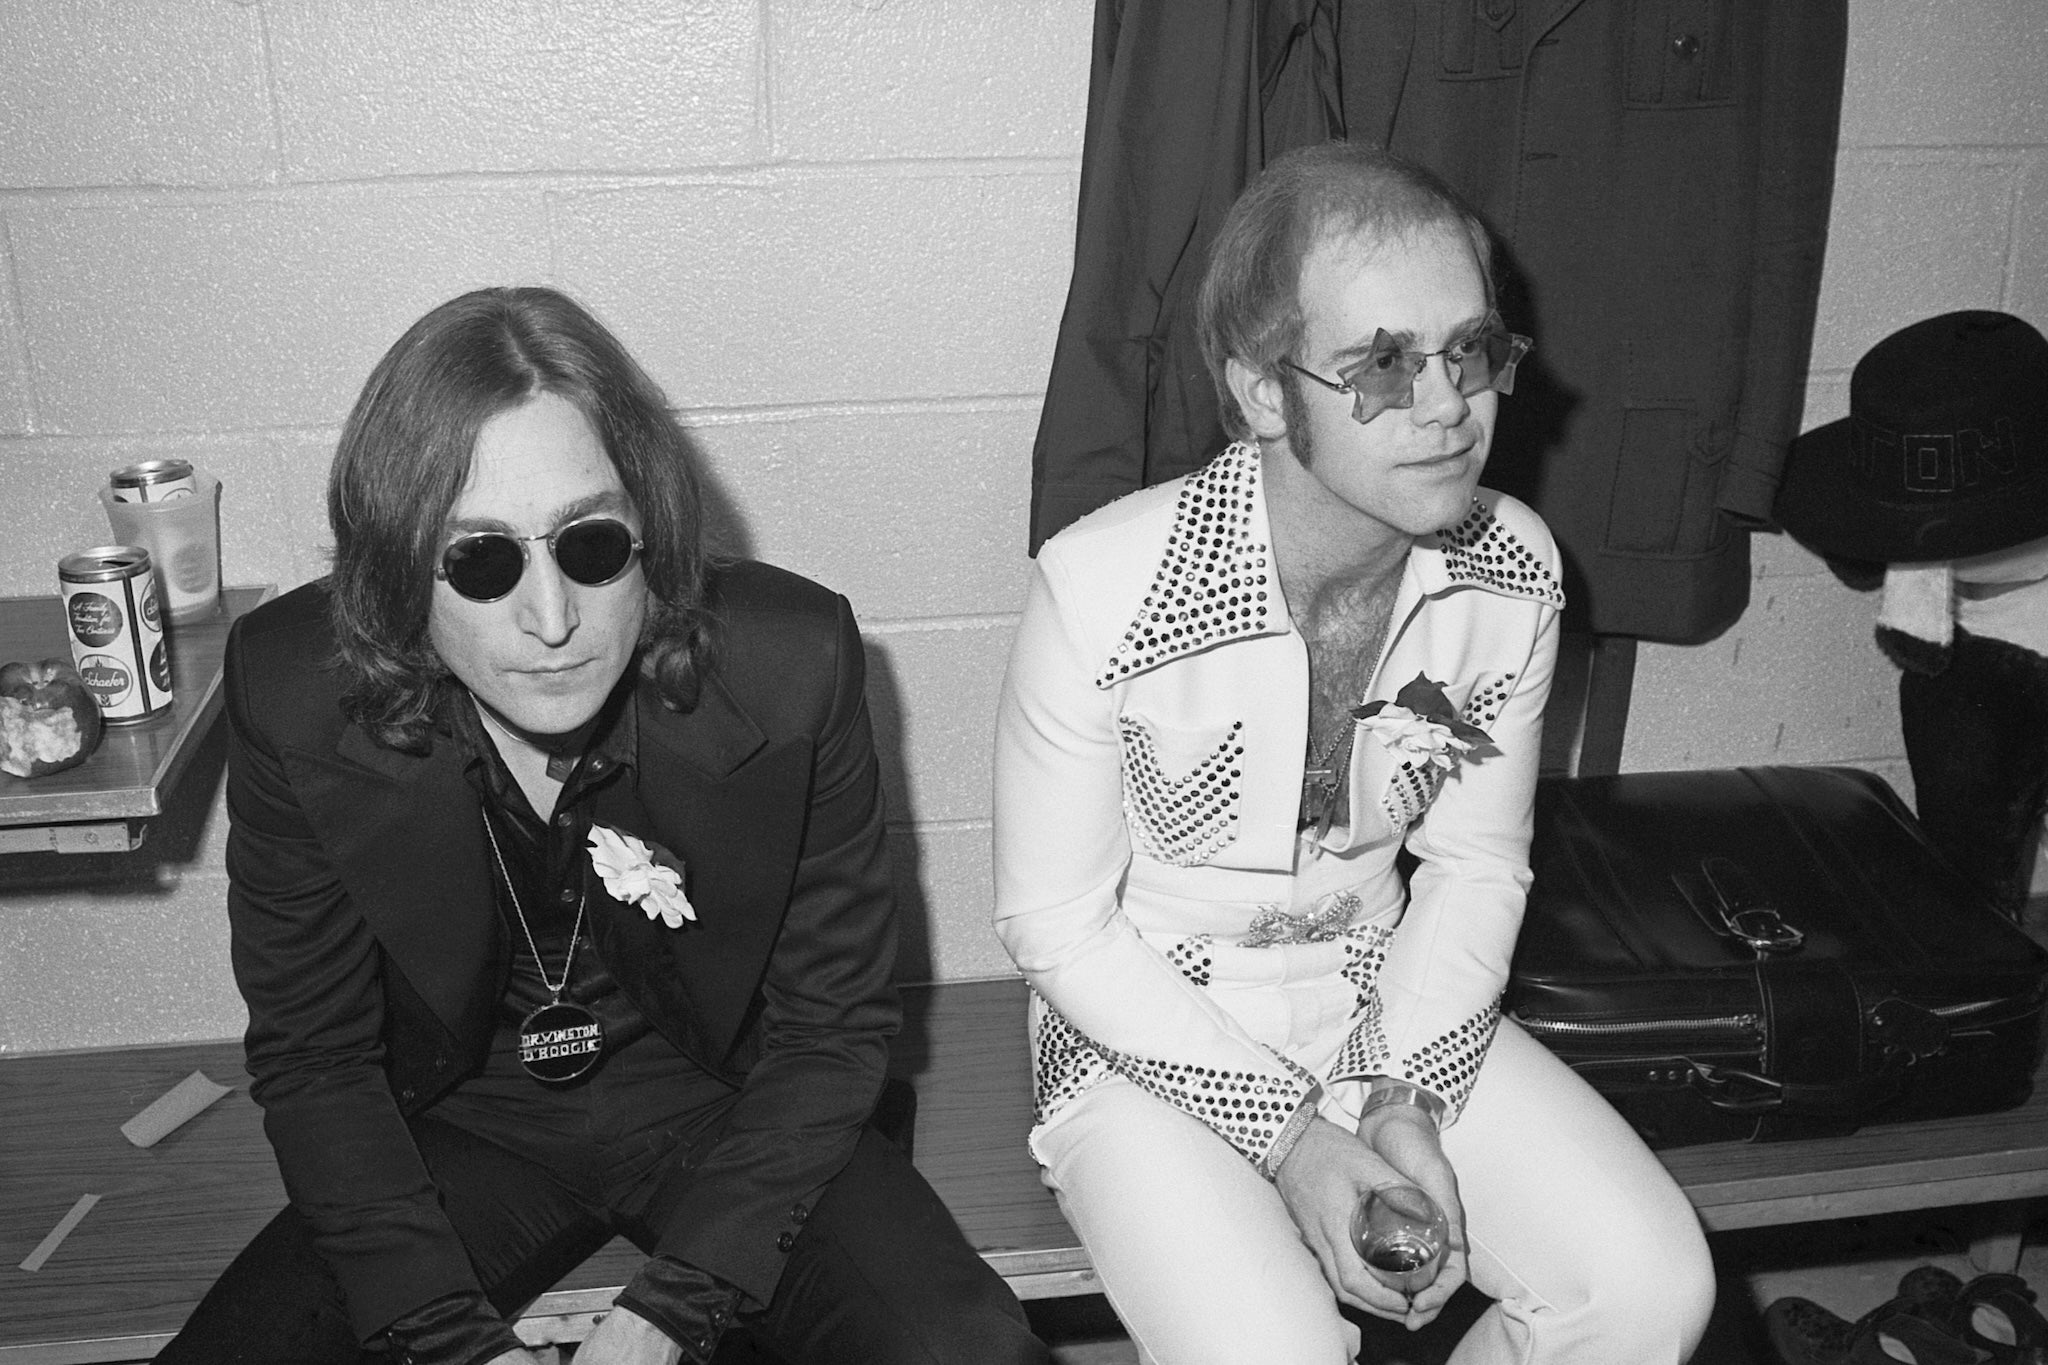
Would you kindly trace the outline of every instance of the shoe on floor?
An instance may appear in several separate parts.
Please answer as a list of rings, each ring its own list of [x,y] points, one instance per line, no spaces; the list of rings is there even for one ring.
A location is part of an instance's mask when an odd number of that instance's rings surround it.
[[[2021,1276],[2007,1274],[1985,1274],[1961,1285],[1946,1304],[1945,1325],[1957,1338],[1983,1353],[1993,1365],[2048,1365],[2048,1322],[2035,1306],[2036,1293]]]
[[[1948,1326],[1947,1317],[1956,1308],[1963,1285],[1954,1275],[1930,1265],[1910,1271],[1901,1279],[1898,1295],[1851,1323],[1813,1301],[1798,1297],[1780,1298],[1765,1310],[1763,1318],[1768,1340],[1782,1365],[1986,1365],[1995,1357],[1963,1340]]]

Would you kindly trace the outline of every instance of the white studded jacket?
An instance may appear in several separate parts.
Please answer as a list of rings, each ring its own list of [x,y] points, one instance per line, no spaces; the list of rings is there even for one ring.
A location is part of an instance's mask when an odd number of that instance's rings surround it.
[[[1389,1074],[1440,1095],[1454,1122],[1493,1034],[1530,876],[1527,857],[1541,720],[1554,670],[1561,593],[1556,546],[1536,513],[1512,498],[1481,488],[1466,519],[1411,549],[1368,698],[1389,700],[1418,673],[1441,685],[1451,706],[1491,738],[1445,770],[1401,755],[1358,727],[1348,777],[1349,824],[1332,827],[1312,853],[1297,855],[1309,692],[1307,647],[1291,623],[1272,554],[1256,448],[1237,444],[1193,475],[1127,496],[1067,529],[1042,549],[1006,676],[997,722],[994,823],[997,932],[1038,996],[1033,1038],[1039,1121],[1107,1074],[1120,1074],[1203,1120],[1259,1165],[1323,1088]],[[1190,943],[1264,944],[1331,939],[1332,914],[1351,924],[1398,924],[1396,931],[1358,937],[1347,969],[1364,1001],[1328,1074],[1312,1076],[1254,1040],[1206,994]],[[1419,862],[1405,886],[1394,860],[1404,844]]]

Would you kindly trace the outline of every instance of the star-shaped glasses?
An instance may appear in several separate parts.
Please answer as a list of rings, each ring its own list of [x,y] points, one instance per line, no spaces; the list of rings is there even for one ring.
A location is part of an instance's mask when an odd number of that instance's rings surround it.
[[[1512,394],[1516,367],[1534,345],[1530,337],[1508,331],[1498,313],[1490,313],[1475,332],[1439,351],[1404,350],[1386,329],[1377,329],[1370,349],[1362,358],[1340,371],[1338,380],[1327,379],[1290,360],[1282,360],[1287,367],[1332,391],[1353,395],[1353,420],[1366,425],[1385,410],[1413,407],[1415,382],[1431,357],[1442,356],[1448,377],[1461,394],[1469,397],[1488,390]]]

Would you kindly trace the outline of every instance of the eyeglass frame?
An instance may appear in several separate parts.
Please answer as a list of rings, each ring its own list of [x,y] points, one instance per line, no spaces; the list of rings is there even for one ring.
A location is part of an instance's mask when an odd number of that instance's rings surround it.
[[[1334,392],[1353,395],[1352,418],[1361,425],[1368,424],[1385,411],[1411,408],[1414,403],[1414,387],[1431,357],[1442,357],[1453,387],[1465,398],[1490,390],[1505,395],[1513,393],[1515,369],[1533,349],[1533,338],[1509,331],[1497,311],[1491,312],[1467,341],[1433,351],[1421,351],[1397,347],[1392,336],[1384,327],[1376,330],[1371,347],[1356,363],[1339,372],[1339,380],[1332,381],[1286,357],[1281,358],[1282,365]],[[1351,376],[1377,358],[1388,355],[1398,355],[1409,363],[1408,383],[1405,400],[1385,402],[1368,412],[1366,408],[1370,395],[1356,384]],[[1487,382],[1468,391],[1463,386],[1463,364],[1452,360],[1450,352],[1495,334],[1507,337],[1510,353]],[[1459,364],[1455,374],[1450,369],[1454,363]]]
[[[644,549],[644,541],[620,516],[599,512],[571,519],[549,532],[523,537],[496,530],[475,530],[456,536],[443,547],[434,570],[435,580],[449,583],[452,590],[466,601],[488,604],[504,600],[516,590],[532,563],[530,544],[544,540],[558,571],[562,571],[556,545],[560,537],[580,526],[604,522],[620,526],[630,537],[630,547],[625,561],[613,575],[594,583],[585,583],[563,571],[563,576],[580,586],[593,588],[608,586],[623,577],[639,559]],[[522,569],[505,592],[493,597],[471,597],[452,581],[448,568],[449,556],[465,543],[490,538],[509,540],[520,548]]]

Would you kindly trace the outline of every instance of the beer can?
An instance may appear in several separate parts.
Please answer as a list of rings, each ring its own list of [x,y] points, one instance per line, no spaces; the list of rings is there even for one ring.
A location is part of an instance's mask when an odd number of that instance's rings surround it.
[[[100,546],[69,555],[59,561],[58,576],[74,664],[109,724],[147,720],[169,709],[173,698],[169,654],[150,556],[146,550],[132,546]]]
[[[120,502],[155,502],[194,495],[197,487],[193,464],[185,460],[169,458],[142,462],[114,470],[110,477],[113,499]]]

